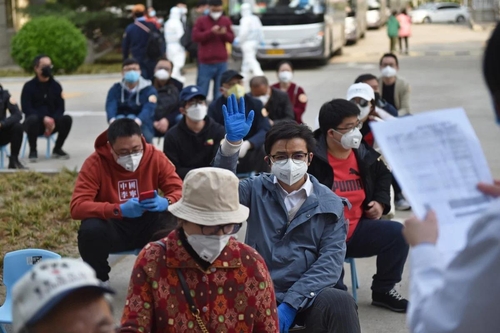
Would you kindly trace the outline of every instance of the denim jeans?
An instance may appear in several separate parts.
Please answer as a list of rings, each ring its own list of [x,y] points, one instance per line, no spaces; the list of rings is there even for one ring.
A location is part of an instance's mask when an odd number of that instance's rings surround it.
[[[152,126],[153,125],[142,123],[141,127],[141,131],[147,143],[152,143],[154,135],[154,130]],[[133,119],[137,118],[136,115],[132,114],[125,115],[123,114],[118,114],[120,115],[116,115],[115,119],[120,119],[124,118]]]
[[[404,265],[409,251],[409,247],[403,237],[402,232],[403,225],[398,222],[386,220],[374,220],[363,218],[359,222],[352,237],[347,244],[347,250],[346,257],[353,258],[360,258],[377,256],[376,264],[377,268],[376,274],[373,276],[372,291],[381,292],[385,293],[391,290],[395,285],[401,281]]]
[[[221,76],[227,69],[227,61],[222,63],[210,64],[199,64],[198,67],[197,85],[201,88],[202,92],[207,97],[211,79],[214,79],[213,96],[213,100],[217,99],[220,95]]]

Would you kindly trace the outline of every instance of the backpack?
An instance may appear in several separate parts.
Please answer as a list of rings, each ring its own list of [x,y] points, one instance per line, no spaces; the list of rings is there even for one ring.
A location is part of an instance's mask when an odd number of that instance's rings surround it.
[[[156,60],[163,56],[166,50],[165,46],[165,42],[163,34],[155,27],[150,28],[144,24],[136,20],[135,24],[149,34],[148,40],[145,53],[147,58],[152,60]]]

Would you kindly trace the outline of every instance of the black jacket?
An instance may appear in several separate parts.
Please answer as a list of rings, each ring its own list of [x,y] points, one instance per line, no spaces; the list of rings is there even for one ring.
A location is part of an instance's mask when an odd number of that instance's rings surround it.
[[[244,139],[249,141],[253,146],[255,148],[263,147],[265,140],[266,133],[271,128],[268,118],[262,115],[262,111],[263,107],[261,102],[248,94],[244,96],[245,102],[245,108],[246,116],[252,110],[254,110],[255,116],[252,126],[248,134]],[[224,119],[221,107],[227,103],[227,98],[222,95],[210,104],[208,111],[208,115],[218,123],[224,126]]]
[[[163,151],[176,167],[177,174],[183,179],[190,170],[202,167],[209,167],[220,145],[221,140],[225,137],[225,131],[224,127],[208,117],[204,118],[206,122],[203,130],[196,134],[187,127],[184,117],[179,123],[167,131],[164,141],[164,147]]]
[[[63,116],[65,109],[65,104],[62,95],[62,87],[52,76],[47,83],[40,82],[36,76],[30,81],[26,82],[22,90],[21,99],[21,106],[24,113],[27,117],[31,115],[37,115],[41,118],[48,116],[55,119],[58,119]]]
[[[362,143],[358,149],[353,149],[355,154],[365,191],[365,200],[363,204],[363,209],[367,209],[367,204],[372,201],[376,201],[385,206],[383,214],[387,214],[390,210],[391,206],[390,199],[390,189],[392,178],[391,174],[384,162],[380,159],[381,155],[371,148]],[[331,189],[334,181],[334,171],[328,162],[326,137],[318,130],[314,133],[317,141],[316,149],[314,155],[307,172],[316,177],[319,182]]]
[[[268,113],[268,117],[276,123],[276,121],[287,120],[295,120],[295,116],[292,105],[289,98],[288,94],[275,88],[271,88],[272,92],[270,97],[266,105],[264,106]]]
[[[16,123],[20,123],[22,119],[22,114],[17,104],[12,100],[9,91],[5,90],[0,86],[0,125],[1,123],[0,131],[5,128],[7,128]],[[9,112],[11,116],[7,117],[7,109]]]
[[[179,99],[179,94],[183,87],[183,84],[177,80],[170,78],[167,84],[157,89],[158,96],[154,119],[157,121],[164,118],[168,119],[169,123],[173,123],[176,117],[180,114],[179,107],[180,106]]]

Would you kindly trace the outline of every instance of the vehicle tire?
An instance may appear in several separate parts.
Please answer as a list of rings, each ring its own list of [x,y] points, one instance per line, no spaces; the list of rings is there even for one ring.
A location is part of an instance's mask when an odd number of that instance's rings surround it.
[[[343,53],[343,49],[342,47],[340,48],[335,52],[334,53],[333,55],[336,56],[341,56]]]
[[[430,17],[425,17],[422,22],[423,23],[431,23],[431,21]]]
[[[456,19],[456,22],[459,23],[464,23],[466,20],[464,16],[463,15],[459,15]]]

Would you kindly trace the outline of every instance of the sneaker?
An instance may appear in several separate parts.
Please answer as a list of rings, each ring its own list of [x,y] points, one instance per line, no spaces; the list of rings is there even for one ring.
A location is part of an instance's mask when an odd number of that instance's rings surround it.
[[[52,157],[56,159],[68,160],[70,158],[69,154],[68,154],[65,152],[60,148],[58,149],[54,149],[53,152]]]
[[[411,209],[411,206],[405,198],[401,198],[397,200],[396,199],[395,205],[395,209],[399,211],[407,211]]]
[[[9,161],[8,169],[27,169],[19,160],[17,157],[11,157]]]
[[[37,161],[38,156],[36,151],[30,151],[29,157],[29,161],[32,163],[36,163]]]
[[[408,305],[408,301],[401,296],[394,288],[388,292],[384,293],[372,291],[372,305],[386,308],[392,311],[402,313],[406,313]]]

